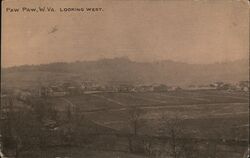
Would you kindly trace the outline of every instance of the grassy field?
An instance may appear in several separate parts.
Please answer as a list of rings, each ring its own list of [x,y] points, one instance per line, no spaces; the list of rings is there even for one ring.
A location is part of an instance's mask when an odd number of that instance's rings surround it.
[[[178,91],[174,92],[167,92],[131,93],[105,93],[87,94],[79,96],[74,96],[62,98],[56,98],[52,99],[57,105],[59,109],[65,107],[70,104],[77,107],[78,111],[88,118],[94,121],[95,123],[115,129],[125,131],[130,131],[128,120],[128,109],[132,106],[137,106],[143,110],[143,118],[147,121],[141,131],[145,134],[155,134],[161,119],[163,115],[169,118],[177,118],[183,120],[184,126],[193,135],[201,137],[209,137],[219,131],[224,137],[228,138],[233,137],[232,132],[235,129],[241,132],[241,137],[245,139],[247,138],[248,120],[248,109],[249,105],[248,94],[240,92],[212,91]]]

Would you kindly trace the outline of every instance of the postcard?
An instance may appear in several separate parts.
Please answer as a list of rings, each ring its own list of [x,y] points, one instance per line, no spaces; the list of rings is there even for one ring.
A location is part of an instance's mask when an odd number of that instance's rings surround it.
[[[249,154],[248,142],[249,138],[249,2],[244,0],[90,0],[5,0],[2,3],[1,70],[0,142],[0,158],[7,158],[243,158],[247,158]]]

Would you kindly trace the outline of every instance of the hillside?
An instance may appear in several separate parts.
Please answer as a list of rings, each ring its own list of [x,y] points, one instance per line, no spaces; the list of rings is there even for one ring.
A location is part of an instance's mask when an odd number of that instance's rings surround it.
[[[34,83],[42,83],[55,80],[93,80],[104,83],[106,82],[113,81],[137,83],[163,83],[173,85],[205,84],[216,81],[233,82],[237,82],[241,80],[248,80],[248,60],[240,60],[231,62],[210,64],[190,64],[171,61],[170,60],[154,62],[136,62],[132,61],[127,58],[115,58],[113,59],[105,59],[94,61],[79,61],[71,63],[56,63],[37,65],[27,65],[2,69],[2,82],[8,85],[22,85],[26,83],[28,85]]]

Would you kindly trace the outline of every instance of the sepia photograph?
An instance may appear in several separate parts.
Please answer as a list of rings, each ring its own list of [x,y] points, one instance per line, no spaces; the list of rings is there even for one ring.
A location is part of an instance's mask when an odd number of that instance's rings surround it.
[[[1,93],[0,116],[0,158],[249,158],[249,34],[250,14],[249,1],[245,0],[52,0],[2,0],[1,37]]]

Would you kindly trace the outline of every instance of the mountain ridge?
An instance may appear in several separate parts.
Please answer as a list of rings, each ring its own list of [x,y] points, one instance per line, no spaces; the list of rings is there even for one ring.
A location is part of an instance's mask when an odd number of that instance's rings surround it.
[[[243,80],[248,80],[249,75],[248,68],[248,60],[240,60],[221,63],[207,64],[191,64],[173,61],[169,60],[150,62],[139,62],[131,61],[130,59],[122,57],[123,58],[103,59],[95,61],[78,61],[69,63],[63,62],[52,63],[48,64],[32,65],[26,65],[14,67],[6,68],[2,68],[2,78],[4,82],[9,79],[13,79],[10,74],[19,74],[19,79],[25,78],[25,73],[37,72],[38,75],[40,71],[41,72],[50,74],[56,73],[60,73],[61,76],[67,77],[71,74],[77,75],[83,80],[94,80],[98,82],[104,82],[115,81],[137,83],[161,83],[175,85],[200,84],[205,84],[217,81],[231,82],[235,82]],[[36,79],[33,80],[35,83]],[[46,78],[50,78],[49,76]]]

